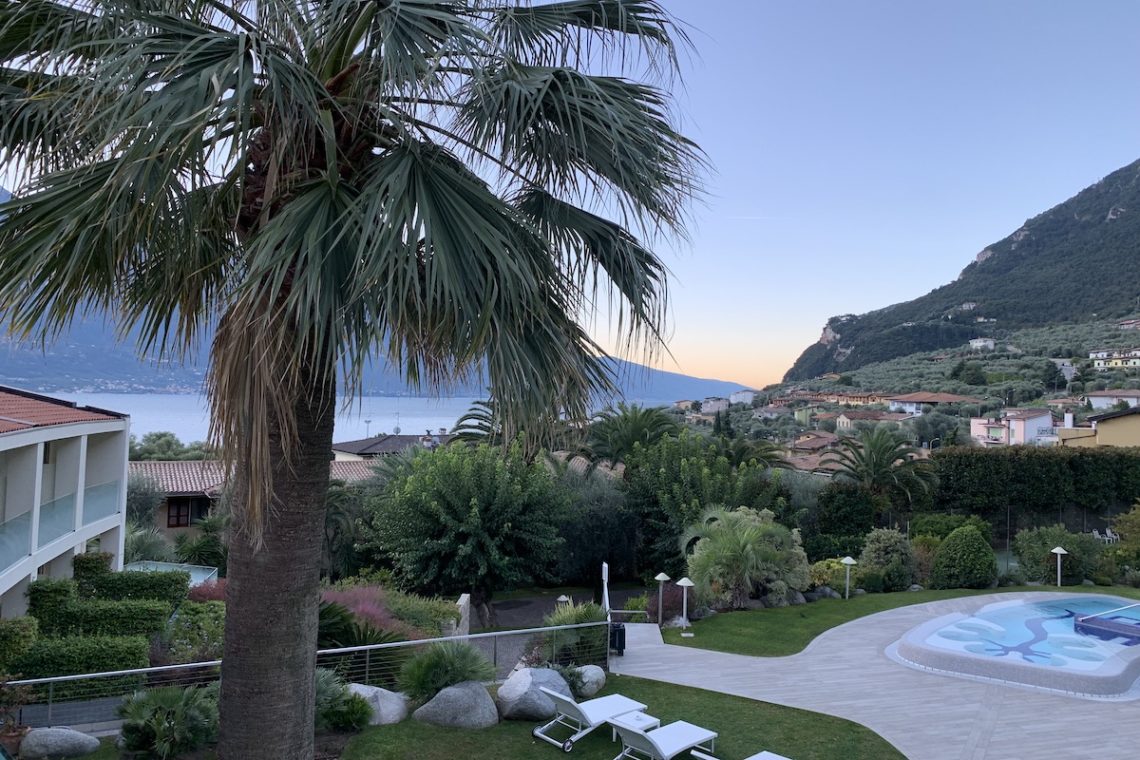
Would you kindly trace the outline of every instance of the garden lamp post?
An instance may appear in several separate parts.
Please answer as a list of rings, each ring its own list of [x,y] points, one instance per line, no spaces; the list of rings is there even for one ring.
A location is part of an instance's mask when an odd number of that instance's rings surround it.
[[[561,606],[565,605],[571,602],[571,598],[564,594],[563,594],[556,598],[557,605]]]
[[[663,583],[672,579],[666,573],[662,572],[655,576],[655,580],[657,580],[659,584],[658,617],[658,622],[659,626],[663,624]]]
[[[1055,554],[1057,559],[1057,587],[1061,588],[1062,557],[1069,553],[1059,545],[1051,550],[1051,553]]]
[[[857,564],[857,561],[850,556],[846,556],[839,561],[845,566],[845,593],[844,598],[849,600],[851,567]]]
[[[682,636],[690,637],[693,633],[686,633],[685,628],[686,630],[689,624],[687,613],[687,589],[696,585],[688,577],[684,577],[677,582],[678,586],[682,587],[683,593],[682,631]]]

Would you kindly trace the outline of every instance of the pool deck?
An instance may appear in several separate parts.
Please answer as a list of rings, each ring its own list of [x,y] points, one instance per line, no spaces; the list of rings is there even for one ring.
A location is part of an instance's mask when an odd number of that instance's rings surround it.
[[[843,717],[871,728],[912,760],[1028,760],[1094,757],[1098,760],[1132,760],[1140,755],[1140,702],[1092,701],[1009,685],[981,682],[919,671],[891,661],[883,652],[910,629],[936,616],[957,612],[968,614],[989,602],[1019,598],[1044,599],[1046,594],[1035,592],[968,597],[914,605],[860,618],[825,632],[798,654],[786,657],[760,658],[664,644],[655,625],[627,625],[627,647],[624,657],[611,657],[613,672],[726,693]],[[1047,594],[1059,599],[1072,594]]]

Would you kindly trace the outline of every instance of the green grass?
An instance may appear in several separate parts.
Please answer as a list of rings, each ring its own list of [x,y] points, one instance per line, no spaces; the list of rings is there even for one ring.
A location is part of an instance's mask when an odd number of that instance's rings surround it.
[[[716,743],[717,757],[741,758],[765,749],[801,760],[823,760],[831,758],[902,758],[901,753],[872,731],[853,722],[829,716],[711,692],[630,677],[610,675],[604,694],[618,692],[648,705],[650,713],[666,723],[681,719],[721,733]],[[407,720],[400,724],[368,729],[349,743],[343,760],[448,760],[459,757],[556,760],[564,754],[558,749],[532,737],[533,722],[503,722],[492,728],[479,731],[445,729]],[[571,757],[580,760],[611,760],[619,751],[606,727],[600,727],[576,745]],[[554,735],[564,739],[568,731]]]
[[[995,589],[903,592],[859,595],[848,599],[826,599],[804,605],[718,614],[693,623],[694,638],[681,638],[679,629],[665,629],[663,635],[666,643],[755,656],[785,656],[799,653],[816,637],[829,629],[867,615],[914,604],[984,594],[1019,591],[1058,591],[1054,586],[1020,586]],[[1140,590],[1121,586],[1106,587],[1066,586],[1061,591],[1076,593],[1102,593],[1140,599]]]

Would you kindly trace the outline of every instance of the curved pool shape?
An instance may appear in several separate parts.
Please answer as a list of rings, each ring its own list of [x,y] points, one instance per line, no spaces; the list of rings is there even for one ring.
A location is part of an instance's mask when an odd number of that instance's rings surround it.
[[[939,617],[909,631],[893,646],[893,654],[908,664],[942,672],[989,679],[1101,698],[1139,698],[1140,691],[1133,689],[1140,674],[1140,608],[1135,600],[1099,595],[1086,595],[1038,600],[1015,600],[987,604],[972,615],[956,613]]]

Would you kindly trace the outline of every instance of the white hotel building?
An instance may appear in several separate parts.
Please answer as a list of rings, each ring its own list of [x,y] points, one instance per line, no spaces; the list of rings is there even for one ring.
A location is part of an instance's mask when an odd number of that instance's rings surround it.
[[[126,476],[128,455],[129,417],[123,414],[91,408],[0,385],[0,616],[8,618],[26,613],[25,592],[29,582],[40,577],[70,577],[72,556],[85,551],[89,541],[97,541],[99,549],[113,554],[113,569],[121,570],[125,523]]]

